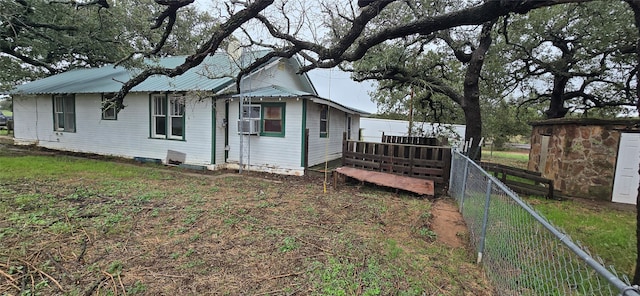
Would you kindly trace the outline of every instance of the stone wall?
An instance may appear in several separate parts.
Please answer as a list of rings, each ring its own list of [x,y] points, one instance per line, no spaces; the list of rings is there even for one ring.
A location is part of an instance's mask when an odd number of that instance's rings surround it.
[[[584,119],[555,119],[530,123],[533,127],[531,139],[531,148],[529,158],[528,169],[541,172],[543,176],[553,180],[555,188],[570,196],[610,201],[612,193],[617,154],[621,131],[635,129],[640,126],[640,120],[606,120]],[[548,141],[545,158],[544,143]]]

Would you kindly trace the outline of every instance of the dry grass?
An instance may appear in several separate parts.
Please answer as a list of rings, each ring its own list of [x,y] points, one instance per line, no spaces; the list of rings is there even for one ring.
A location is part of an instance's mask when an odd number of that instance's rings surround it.
[[[323,194],[322,179],[254,174],[216,173],[196,174],[162,168],[59,156],[18,156],[0,148],[0,213],[0,294],[85,295],[387,295],[491,295],[491,291],[469,252],[463,248],[451,248],[440,242],[430,229],[432,201],[350,184]]]

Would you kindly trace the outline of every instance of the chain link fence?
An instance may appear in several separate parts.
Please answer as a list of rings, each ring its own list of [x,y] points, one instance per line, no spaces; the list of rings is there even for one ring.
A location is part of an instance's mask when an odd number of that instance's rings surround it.
[[[571,241],[567,235],[558,230],[517,196],[514,192],[461,153],[453,150],[449,192],[457,201],[464,219],[469,229],[471,243],[478,253],[477,260],[482,264],[498,295],[609,295],[640,296],[640,290],[629,285],[626,276],[622,281],[619,276],[604,267],[582,248]]]

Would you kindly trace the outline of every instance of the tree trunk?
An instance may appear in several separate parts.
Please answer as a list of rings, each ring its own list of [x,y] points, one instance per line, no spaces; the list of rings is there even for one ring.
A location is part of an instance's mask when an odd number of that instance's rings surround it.
[[[482,122],[480,108],[479,99],[475,100],[476,101],[465,98],[465,103],[462,108],[465,116],[465,141],[472,140],[469,150],[468,156],[472,159],[477,160],[481,160],[481,151],[480,142],[482,135]]]
[[[465,74],[464,85],[464,95],[462,107],[465,115],[466,132],[465,133],[465,140],[472,139],[469,152],[469,157],[475,160],[480,160],[481,156],[480,143],[482,135],[482,120],[480,106],[480,89],[479,84],[480,76],[486,54],[489,49],[492,42],[491,33],[492,28],[496,20],[493,20],[484,24],[479,39],[479,46],[471,53],[471,57]]]
[[[547,119],[558,118],[563,118],[569,110],[564,107],[564,96],[565,90],[571,76],[570,72],[572,61],[574,61],[575,47],[570,46],[571,41],[565,40],[561,38],[555,38],[552,41],[553,46],[562,52],[561,58],[553,63],[559,68],[552,72],[554,77],[553,87],[551,95],[549,108],[546,112]]]
[[[564,100],[563,95],[567,84],[569,80],[569,78],[560,74],[556,74],[554,78],[554,82],[553,89],[551,95],[549,109],[545,112],[547,119],[560,118],[564,117],[568,111],[568,109],[564,107]]]

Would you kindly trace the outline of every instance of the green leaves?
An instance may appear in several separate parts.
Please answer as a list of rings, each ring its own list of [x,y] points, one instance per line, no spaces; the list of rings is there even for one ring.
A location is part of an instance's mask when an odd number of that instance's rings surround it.
[[[525,15],[514,15],[505,20],[496,39],[494,55],[490,56],[487,67],[493,70],[490,73],[495,81],[493,85],[496,90],[502,92],[502,96],[512,96],[512,100],[523,98],[534,104],[553,101],[557,105],[548,105],[556,109],[563,104],[573,112],[584,115],[591,108],[614,108],[613,114],[620,112],[619,105],[633,105],[635,98],[632,93],[636,86],[632,78],[636,62],[636,57],[633,51],[637,38],[633,13],[623,1],[593,1],[587,3],[560,5],[533,10]],[[550,114],[562,114],[562,112],[551,112]]]
[[[0,68],[4,70],[0,74],[0,89],[10,89],[14,85],[78,67],[93,67],[119,61],[135,53],[144,53],[150,51],[160,41],[163,31],[163,27],[156,30],[149,29],[152,22],[150,18],[160,13],[165,8],[151,0],[118,0],[117,4],[107,9],[96,5],[81,6],[77,7],[69,3],[60,3],[36,0],[0,2],[0,53]],[[158,56],[194,54],[196,48],[203,43],[216,27],[217,20],[205,12],[198,11],[192,6],[180,10],[173,32],[169,36]]]

